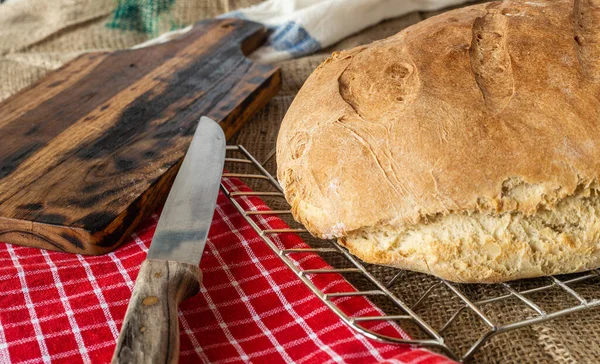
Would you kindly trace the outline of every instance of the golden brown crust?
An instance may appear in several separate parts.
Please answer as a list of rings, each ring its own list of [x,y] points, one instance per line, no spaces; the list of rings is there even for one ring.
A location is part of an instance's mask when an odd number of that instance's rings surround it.
[[[362,230],[386,226],[399,227],[424,223],[432,216],[471,213],[497,215],[505,213],[533,214],[541,208],[552,209],[556,204],[597,180],[600,169],[600,92],[599,75],[600,33],[594,20],[600,17],[597,0],[557,1],[509,1],[477,5],[449,12],[422,22],[382,41],[333,55],[312,74],[298,94],[283,121],[277,144],[278,178],[284,188],[295,217],[317,236],[325,238],[344,237]]]

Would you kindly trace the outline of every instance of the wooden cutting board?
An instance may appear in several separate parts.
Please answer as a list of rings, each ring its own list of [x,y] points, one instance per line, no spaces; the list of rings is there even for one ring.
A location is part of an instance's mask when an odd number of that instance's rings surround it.
[[[66,252],[94,255],[111,251],[131,235],[139,223],[163,203],[200,117],[206,115],[219,122],[229,138],[280,89],[280,69],[269,65],[254,64],[243,55],[255,50],[264,40],[267,31],[259,24],[240,20],[224,19],[203,21],[181,37],[163,44],[112,53],[94,53],[82,55],[23,91],[0,103],[0,241]]]

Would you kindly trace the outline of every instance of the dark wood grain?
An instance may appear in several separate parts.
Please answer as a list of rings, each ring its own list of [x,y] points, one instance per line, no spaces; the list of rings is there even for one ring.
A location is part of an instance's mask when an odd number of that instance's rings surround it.
[[[179,354],[179,331],[177,311],[180,302],[198,292],[200,280],[200,271],[198,266],[179,262],[156,260],[146,260],[141,266],[127,310],[113,356],[112,363],[177,363]]]
[[[100,254],[112,250],[131,234],[139,223],[164,201],[200,117],[206,115],[221,123],[228,139],[279,90],[280,83],[279,69],[269,65],[255,64],[243,55],[260,46],[266,34],[262,25],[240,20],[224,19],[203,21],[178,39],[152,47],[108,53],[97,53],[82,55],[0,105],[0,241],[82,254]]]

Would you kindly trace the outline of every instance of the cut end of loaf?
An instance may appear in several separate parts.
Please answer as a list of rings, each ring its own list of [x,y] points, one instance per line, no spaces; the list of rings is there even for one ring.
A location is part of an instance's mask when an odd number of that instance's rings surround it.
[[[579,272],[600,266],[600,191],[595,188],[587,188],[560,201],[552,208],[539,208],[535,213],[528,215],[518,212],[506,212],[492,215],[478,212],[467,212],[433,216],[417,224],[396,226],[389,225],[375,228],[366,228],[351,232],[339,241],[354,254],[368,262],[405,268],[435,275],[451,281],[488,283],[540,276]]]

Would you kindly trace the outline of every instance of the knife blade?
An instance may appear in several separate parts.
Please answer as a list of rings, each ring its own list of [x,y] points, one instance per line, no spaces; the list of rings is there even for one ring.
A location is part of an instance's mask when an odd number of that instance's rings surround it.
[[[225,137],[221,127],[214,121],[206,117],[202,117],[168,196],[145,261],[141,266],[127,310],[112,361],[114,363],[137,363],[160,362],[177,363],[179,354],[179,334],[177,314],[177,307],[180,302],[198,292],[200,281],[199,263],[203,252],[215,209],[225,158]]]

